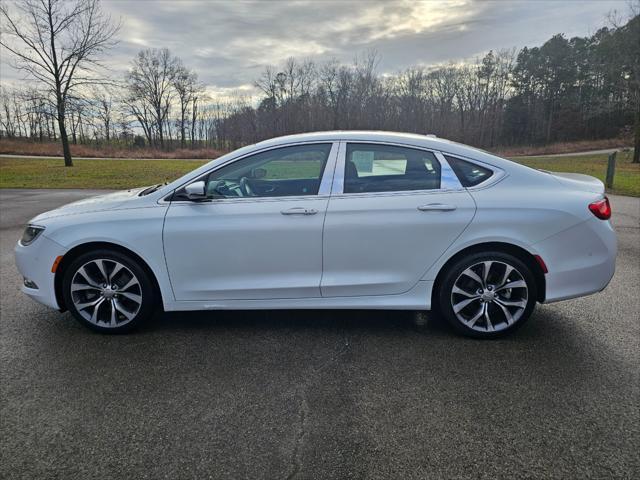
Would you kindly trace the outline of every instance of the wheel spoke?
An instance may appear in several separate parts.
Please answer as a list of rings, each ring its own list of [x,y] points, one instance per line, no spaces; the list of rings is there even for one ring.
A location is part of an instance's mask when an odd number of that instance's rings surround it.
[[[99,287],[87,284],[83,284],[73,283],[71,287],[71,292],[81,291],[88,290],[100,291],[101,290]]]
[[[487,282],[490,270],[493,263],[492,261],[486,261],[484,262],[483,263],[483,286],[485,286],[489,283]]]
[[[94,263],[102,275],[103,281],[105,283],[109,282],[109,277],[106,272],[104,261],[104,260],[99,259],[101,260],[96,260]]]
[[[475,297],[477,298],[472,298],[464,300],[454,305],[453,306],[454,312],[457,313],[473,302],[479,300],[479,297]]]
[[[120,292],[118,295],[129,299],[139,304],[141,303],[142,297],[139,295],[126,292]]]
[[[527,300],[524,300],[512,301],[496,298],[495,301],[497,304],[502,305],[506,307],[517,307],[523,309],[525,308],[527,304]]]
[[[474,280],[480,285],[484,288],[484,284],[482,279],[470,268],[469,268],[464,271],[461,275],[465,275],[470,278]]]
[[[460,288],[456,285],[455,284],[452,290],[452,293],[458,294],[471,298],[476,298],[480,297],[475,293],[472,293],[467,291]]]
[[[105,301],[104,297],[100,297],[100,298],[95,305],[94,304],[93,311],[91,317],[91,322],[96,323],[98,322],[98,317],[99,309],[102,304]]]
[[[486,304],[482,304],[479,310],[476,315],[467,321],[467,325],[471,328],[474,326],[478,319],[482,318],[481,317],[484,313],[486,306]]]
[[[115,327],[117,322],[117,317],[116,312],[115,301],[112,299],[110,302],[111,313],[110,318],[110,326]]]
[[[118,301],[114,299],[113,302],[114,307],[115,306],[116,310],[122,314],[130,320],[134,318],[135,316],[135,312],[131,312],[125,309]]]
[[[88,302],[77,304],[75,304],[76,309],[79,311],[85,309],[89,307],[92,307],[102,302],[104,298],[103,297],[99,297],[96,299]]]
[[[491,321],[489,313],[489,304],[485,302],[484,307],[484,316],[486,323],[486,327],[487,331],[494,331],[494,327]]]
[[[77,271],[76,275],[79,274],[85,279],[88,284],[97,288],[101,288],[99,284],[92,279],[88,273],[85,268],[85,266],[83,266]]]
[[[513,315],[511,313],[502,303],[498,302],[495,303],[500,307],[503,312],[505,316],[506,321],[508,325],[511,325],[514,321]]]
[[[507,283],[496,289],[496,292],[499,291],[506,289],[521,288],[527,288],[527,283],[523,280],[517,280]]]
[[[118,263],[115,263],[114,269],[110,272],[109,277],[109,282],[112,283],[117,274],[124,268],[122,264]]]
[[[499,288],[505,285],[507,281],[509,276],[514,270],[514,268],[509,265],[505,265],[505,271],[499,284]]]
[[[139,283],[134,275],[125,286],[124,286],[119,290],[124,291],[125,291],[134,286],[139,284]]]

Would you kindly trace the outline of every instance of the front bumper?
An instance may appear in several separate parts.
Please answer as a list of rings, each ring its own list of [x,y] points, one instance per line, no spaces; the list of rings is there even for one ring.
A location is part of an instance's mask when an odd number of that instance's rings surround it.
[[[544,260],[549,270],[546,276],[546,294],[545,303],[554,302],[587,295],[601,291],[608,285],[614,274],[617,251],[617,240],[615,232],[609,222],[593,218],[561,232],[532,246],[535,250]]]
[[[20,290],[36,301],[50,307],[56,309],[60,308],[57,301],[55,293],[55,274],[51,272],[52,265],[57,257],[65,253],[65,249],[59,244],[43,235],[41,235],[30,246],[22,246],[19,242],[16,246],[14,250],[16,265],[19,272],[25,279],[35,284],[38,288],[31,288],[23,284]]]

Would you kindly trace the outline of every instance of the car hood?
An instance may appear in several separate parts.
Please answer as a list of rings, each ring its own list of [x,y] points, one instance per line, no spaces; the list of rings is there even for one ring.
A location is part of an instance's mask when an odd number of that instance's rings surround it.
[[[566,173],[548,172],[563,184],[570,188],[581,191],[604,194],[605,190],[603,182],[596,178],[588,175],[573,173]]]
[[[87,198],[73,202],[43,213],[32,219],[29,223],[37,224],[38,222],[46,219],[65,215],[94,212],[119,208],[125,208],[134,202],[140,199],[139,193],[148,187],[144,187],[134,189],[119,191]]]

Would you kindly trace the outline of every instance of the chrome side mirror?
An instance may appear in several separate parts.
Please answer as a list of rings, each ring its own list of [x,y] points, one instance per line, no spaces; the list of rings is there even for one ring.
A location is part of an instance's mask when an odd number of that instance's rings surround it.
[[[197,181],[187,185],[184,189],[186,196],[189,200],[195,201],[202,200],[206,199],[205,185],[205,181]]]

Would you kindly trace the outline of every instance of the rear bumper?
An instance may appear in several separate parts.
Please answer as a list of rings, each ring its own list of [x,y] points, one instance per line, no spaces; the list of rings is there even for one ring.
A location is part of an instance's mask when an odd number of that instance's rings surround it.
[[[35,242],[28,246],[23,246],[18,243],[14,250],[16,265],[19,272],[24,278],[34,283],[38,288],[31,288],[23,284],[21,288],[22,292],[38,302],[55,309],[60,309],[56,297],[54,280],[56,275],[50,271],[57,256],[65,254],[64,248],[62,246],[42,235]]]
[[[593,218],[550,237],[532,246],[535,250],[544,260],[549,270],[546,276],[546,292],[545,303],[549,303],[587,295],[601,291],[608,285],[614,274],[617,249],[617,240],[616,235],[609,221],[604,221]]]

